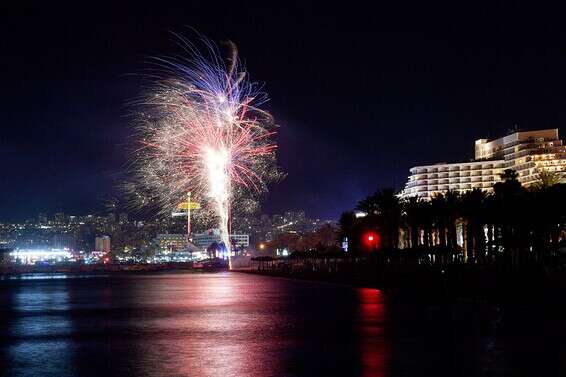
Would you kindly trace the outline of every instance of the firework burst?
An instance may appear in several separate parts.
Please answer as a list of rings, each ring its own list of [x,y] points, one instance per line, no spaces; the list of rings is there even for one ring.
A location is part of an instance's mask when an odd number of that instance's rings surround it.
[[[259,85],[249,82],[247,73],[238,58],[235,46],[229,43],[230,54],[226,65],[215,45],[204,39],[200,39],[204,46],[204,55],[189,40],[177,35],[178,42],[186,55],[154,59],[158,69],[152,73],[152,84],[147,95],[137,102],[141,109],[137,121],[139,146],[133,154],[132,166],[136,184],[130,186],[143,201],[158,205],[162,213],[168,213],[189,194],[202,205],[196,216],[209,224],[211,219],[217,224],[230,259],[229,223],[231,211],[247,211],[256,205],[258,196],[267,189],[266,183],[281,176],[275,164],[275,126],[271,115],[258,107],[267,100]]]

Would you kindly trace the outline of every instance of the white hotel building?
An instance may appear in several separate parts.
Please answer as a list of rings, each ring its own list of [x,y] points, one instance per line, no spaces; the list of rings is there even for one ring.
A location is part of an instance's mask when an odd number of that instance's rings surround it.
[[[440,163],[429,165],[417,166],[410,169],[410,174],[407,184],[399,196],[403,197],[418,196],[424,199],[429,199],[438,193],[445,193],[449,190],[460,193],[477,188],[487,191],[491,191],[494,184],[500,180],[500,175],[506,169],[513,169],[518,173],[520,182],[524,186],[529,186],[537,181],[539,172],[544,171],[555,172],[563,176],[566,171],[566,147],[559,138],[558,129],[543,130],[523,132],[516,132],[504,137],[495,140],[481,139],[475,141],[475,159],[469,162],[453,163]]]

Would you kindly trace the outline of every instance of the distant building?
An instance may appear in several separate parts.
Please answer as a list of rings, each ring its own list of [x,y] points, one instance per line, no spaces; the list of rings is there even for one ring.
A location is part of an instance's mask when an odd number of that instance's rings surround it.
[[[99,236],[95,238],[95,251],[97,251],[105,253],[109,253],[111,249],[110,238],[109,236]]]
[[[128,223],[128,214],[126,213],[120,213],[119,216],[119,223],[123,225]]]
[[[324,220],[308,218],[302,210],[286,211],[282,214],[275,214],[271,216],[267,215],[256,216],[251,219],[238,219],[235,223],[234,232],[242,234],[250,234],[250,243],[255,244],[262,242],[269,242],[276,238],[279,234],[289,233],[301,235],[314,232],[323,225],[329,222]]]
[[[44,213],[39,213],[38,218],[38,222],[40,225],[44,225],[47,224],[48,220],[47,215]]]
[[[75,236],[72,234],[65,233],[67,234],[55,234],[52,239],[52,248],[57,249],[62,249],[75,250],[76,246]]]
[[[112,224],[114,224],[116,221],[116,217],[115,213],[109,213],[106,217],[106,219],[107,223]]]
[[[218,244],[222,242],[220,232],[218,229],[213,229],[205,233],[195,234],[193,236],[193,243],[198,247],[205,250],[214,243]],[[230,239],[236,247],[249,247],[250,243],[249,240],[249,235],[245,234],[231,234]]]
[[[57,263],[74,260],[72,253],[68,250],[50,249],[42,249],[35,248],[31,249],[16,249],[9,252],[9,260],[19,264],[35,264],[39,262],[50,263]]]
[[[7,248],[4,248],[0,247],[0,266],[3,265],[8,264],[10,261],[10,255],[11,249]]]
[[[188,247],[188,243],[187,234],[176,233],[174,234],[158,234],[154,240],[154,242],[158,245],[161,250],[165,250],[174,251],[186,249]]]
[[[566,147],[559,138],[558,129],[549,129],[525,132],[515,132],[507,136],[495,140],[481,139],[475,141],[475,159],[469,162],[449,163],[440,163],[429,165],[418,166],[411,168],[407,183],[400,196],[404,197],[417,196],[428,199],[439,193],[445,193],[449,190],[462,193],[470,190],[477,189],[491,191],[494,184],[500,181],[500,174],[507,169],[513,169],[519,174],[518,179],[523,186],[528,186],[538,181],[538,174],[543,171],[564,174],[566,170]]]
[[[91,225],[80,224],[76,229],[74,233],[75,233],[76,240],[77,250],[87,251],[92,250],[95,246],[95,235],[96,233],[94,227]]]
[[[64,213],[60,212],[55,214],[54,219],[55,223],[59,225],[62,225],[66,223],[66,217]]]

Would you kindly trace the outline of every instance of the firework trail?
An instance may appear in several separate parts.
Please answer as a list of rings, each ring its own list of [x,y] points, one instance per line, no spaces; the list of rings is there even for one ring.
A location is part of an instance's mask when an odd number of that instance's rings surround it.
[[[165,58],[156,58],[154,62],[157,69],[151,72],[152,84],[147,95],[137,102],[141,109],[137,119],[139,148],[133,153],[132,166],[135,179],[131,187],[144,204],[157,204],[163,213],[169,212],[184,199],[189,191],[202,208],[198,213],[203,222],[214,219],[220,230],[222,240],[227,250],[229,264],[231,255],[229,235],[229,224],[231,211],[246,211],[257,205],[257,197],[267,189],[266,184],[282,176],[275,165],[275,127],[271,115],[257,107],[266,101],[266,95],[260,91],[261,87],[248,81],[248,75],[238,58],[235,45],[229,44],[230,54],[226,65],[216,46],[204,38],[199,38],[205,48],[201,51],[184,37],[176,35],[178,43],[185,55]]]

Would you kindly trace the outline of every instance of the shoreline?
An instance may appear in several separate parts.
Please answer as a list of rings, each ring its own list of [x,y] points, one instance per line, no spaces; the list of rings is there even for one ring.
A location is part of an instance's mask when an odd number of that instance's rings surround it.
[[[553,277],[539,270],[514,272],[485,269],[481,266],[467,266],[463,268],[429,269],[421,271],[387,273],[375,271],[362,273],[326,273],[322,271],[308,271],[292,272],[277,270],[260,270],[249,268],[238,268],[231,270],[220,268],[195,268],[189,263],[168,263],[166,264],[142,264],[122,265],[118,264],[98,265],[30,266],[13,266],[0,268],[0,281],[18,280],[19,277],[34,276],[54,277],[58,275],[85,276],[115,276],[135,274],[172,273],[204,273],[231,272],[287,279],[325,283],[351,287],[377,289],[392,298],[411,298],[430,301],[465,301],[469,300],[479,302],[557,302],[555,297],[562,297],[566,292],[566,272]]]
[[[469,301],[503,303],[508,302],[554,302],[562,304],[556,301],[556,297],[562,297],[566,292],[566,274],[560,275],[560,280],[552,279],[546,274],[527,272],[504,273],[499,276],[490,276],[486,278],[477,273],[482,270],[471,270],[471,274],[456,274],[445,271],[430,271],[410,277],[405,276],[383,277],[364,277],[349,275],[306,273],[291,273],[276,271],[245,269],[238,269],[234,272],[271,277],[306,281],[321,282],[359,288],[378,289],[391,298],[414,298],[420,300],[445,301]]]
[[[25,275],[32,274],[74,274],[78,275],[87,274],[110,274],[133,273],[171,272],[177,271],[190,272],[217,271],[223,270],[218,268],[194,268],[191,263],[167,263],[165,264],[103,264],[81,265],[64,265],[42,266],[12,266],[0,268],[0,277]]]

